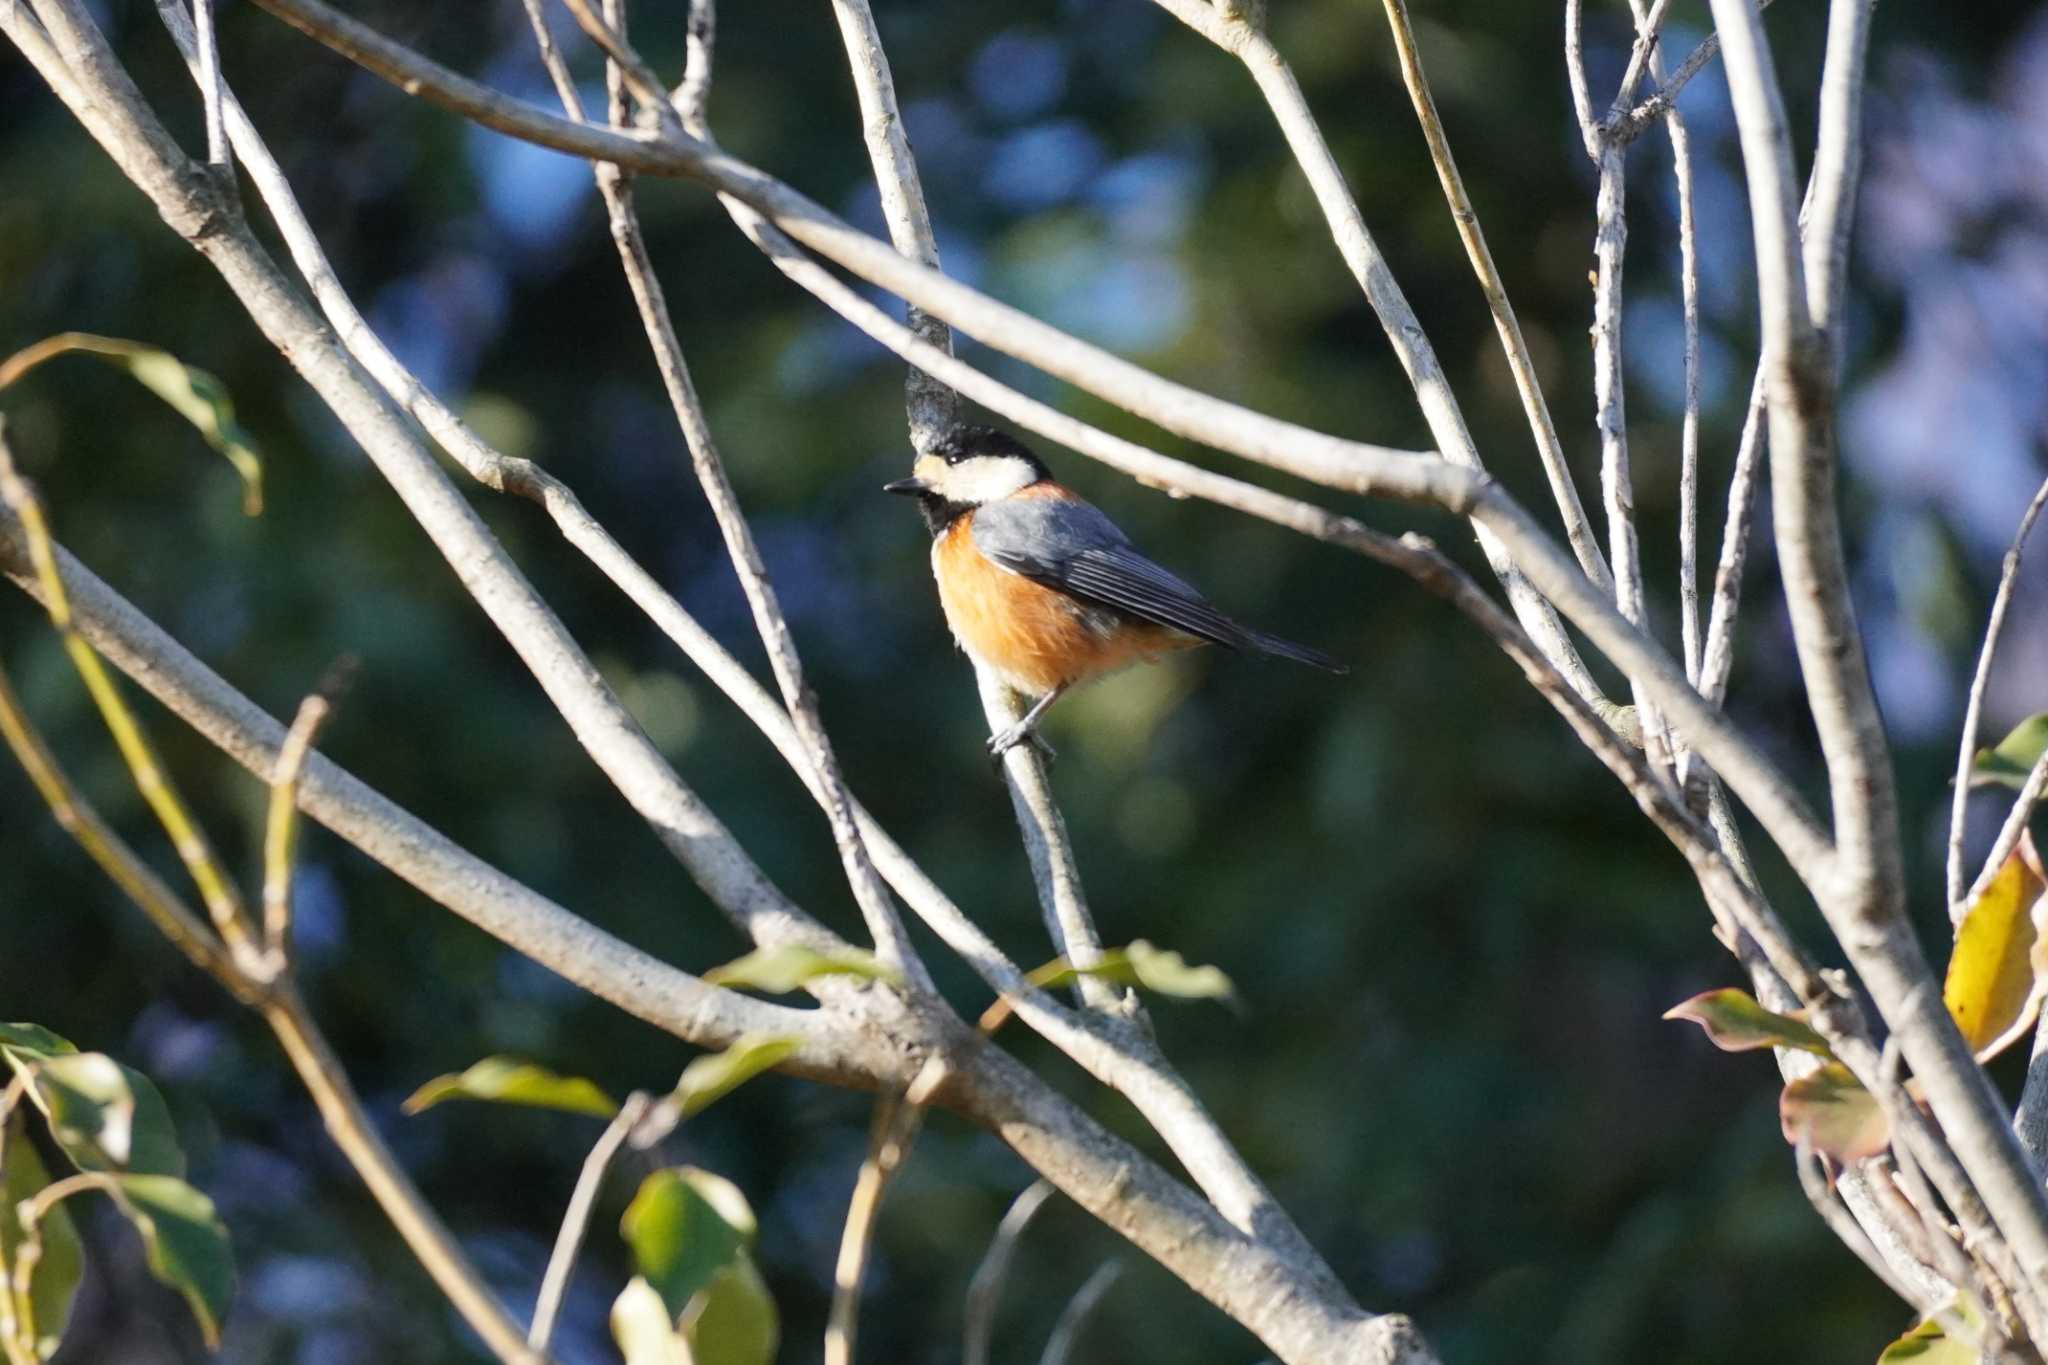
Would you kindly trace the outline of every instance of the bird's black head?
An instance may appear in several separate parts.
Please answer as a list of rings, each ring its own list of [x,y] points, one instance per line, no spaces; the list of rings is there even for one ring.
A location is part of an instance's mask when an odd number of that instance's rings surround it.
[[[959,426],[946,433],[916,460],[911,477],[885,485],[885,491],[917,497],[930,530],[936,536],[961,515],[1051,478],[1047,468],[1030,449],[1004,432],[985,426]]]

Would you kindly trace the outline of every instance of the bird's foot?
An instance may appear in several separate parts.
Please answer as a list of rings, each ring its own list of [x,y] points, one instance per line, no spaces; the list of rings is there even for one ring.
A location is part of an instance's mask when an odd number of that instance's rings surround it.
[[[999,770],[1004,757],[1009,750],[1021,744],[1028,744],[1039,751],[1046,761],[1050,761],[1056,757],[1056,749],[1038,733],[1036,728],[1021,722],[1007,727],[990,737],[985,744],[992,765]]]

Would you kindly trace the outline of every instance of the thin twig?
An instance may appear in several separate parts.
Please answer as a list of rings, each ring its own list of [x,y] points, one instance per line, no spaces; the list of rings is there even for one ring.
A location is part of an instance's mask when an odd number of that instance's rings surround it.
[[[1923,1311],[1933,1306],[1922,1302],[1919,1294],[1893,1271],[1888,1261],[1880,1255],[1862,1227],[1840,1200],[1818,1158],[1809,1145],[1802,1143],[1795,1153],[1795,1168],[1806,1197],[1832,1233],[1875,1275],[1902,1300]]]
[[[1121,1261],[1112,1259],[1098,1267],[1062,1310],[1040,1358],[1040,1365],[1066,1365],[1090,1316],[1121,1275],[1124,1268]]]
[[[664,128],[672,129],[680,125],[669,100],[669,92],[660,79],[631,46],[609,18],[601,15],[587,0],[562,0],[563,4],[586,34],[604,53],[609,63],[618,67],[626,86],[639,106],[646,111]]]
[[[684,129],[693,136],[708,140],[708,103],[711,90],[716,31],[716,0],[691,0],[686,31],[686,62],[684,75],[670,98]]]
[[[237,961],[252,960],[244,906],[238,891],[224,872],[202,828],[194,821],[140,724],[93,649],[78,632],[53,553],[53,544],[39,499],[15,467],[11,451],[0,428],[0,500],[16,515],[25,531],[31,559],[44,586],[46,612],[134,778],[137,787],[163,827],[201,894],[217,932]]]
[[[189,915],[182,901],[75,790],[34,727],[5,670],[0,665],[0,731],[60,827],[68,833],[115,884],[187,958],[203,970],[223,981],[238,980],[230,958],[199,917]]]
[[[1534,362],[1451,151],[1446,134],[1421,63],[1405,0],[1384,0],[1403,77],[1452,216],[1491,313],[1571,547],[1583,571],[1596,586],[1607,587],[1611,582],[1608,566],[1582,504],[1536,372]]]
[[[38,0],[41,6],[70,15],[63,41],[98,82],[96,99],[77,111],[91,132],[117,149],[124,168],[158,205],[167,222],[185,232],[233,288],[257,326],[325,400],[414,516],[482,611],[513,648],[585,750],[712,902],[756,942],[803,941],[827,949],[844,942],[796,906],[767,876],[698,794],[683,781],[591,664],[589,658],[451,481],[415,427],[357,366],[237,215],[224,212],[207,179],[195,176],[75,0]]]
[[[1021,1191],[1005,1213],[971,1279],[967,1289],[963,1331],[963,1365],[989,1365],[997,1311],[1022,1234],[1055,1191],[1052,1185],[1040,1178]]]
[[[1599,175],[1596,214],[1593,340],[1595,409],[1601,449],[1601,485],[1607,524],[1615,604],[1625,620],[1647,633],[1647,615],[1626,424],[1622,345],[1622,291],[1627,231],[1625,212],[1625,154],[1621,148],[1605,144],[1594,134]],[[1631,688],[1645,745],[1655,768],[1668,769],[1671,760],[1669,742],[1659,713],[1644,688],[1631,677]]]
[[[1633,141],[1674,107],[1679,96],[1689,83],[1720,50],[1719,32],[1712,32],[1682,61],[1670,78],[1662,83],[1657,91],[1609,125],[1609,136],[1624,143]],[[1767,8],[1774,0],[1760,0],[1759,9]]]
[[[842,1232],[824,1346],[824,1365],[853,1365],[861,1289],[885,1191],[907,1155],[921,1124],[924,1105],[887,1093],[876,1100],[867,1153],[858,1174]]]
[[[1960,903],[1965,912],[1983,896],[2026,832],[2029,819],[2048,787],[2048,751],[2044,751],[2031,768],[1976,878]]]
[[[1564,17],[1564,56],[1573,111],[1586,154],[1597,163],[1600,155],[1601,130],[1593,109],[1583,53],[1583,37],[1582,0],[1565,0]]]
[[[1700,325],[1698,260],[1693,169],[1689,133],[1682,114],[1673,107],[1664,118],[1671,143],[1679,213],[1680,267],[1685,369],[1679,479],[1681,650],[1688,678],[1697,685],[1701,672],[1702,649],[1698,580],[1698,456],[1700,413]],[[1643,0],[1630,0],[1639,26],[1637,52],[1647,54],[1647,69],[1652,79],[1663,81],[1664,71],[1656,41],[1669,0],[1659,0],[1646,15]],[[1633,82],[1625,78],[1618,104],[1633,90]]]
[[[1658,55],[1659,40],[1670,0],[1657,0],[1646,13],[1640,0],[1631,0],[1637,31],[1630,57],[1609,112],[1608,122],[1625,113],[1646,68],[1650,70],[1653,79],[1660,79],[1657,67],[1662,63]]]
[[[511,1318],[470,1263],[467,1256],[378,1135],[342,1067],[288,979],[271,992],[259,1009],[318,1107],[328,1133],[353,1166],[396,1229],[454,1307],[502,1361],[539,1363],[548,1359],[545,1351],[529,1348]]]
[[[863,131],[891,241],[905,255],[935,269],[940,264],[936,241],[916,165],[903,124],[890,67],[868,0],[832,0],[860,107]],[[921,369],[911,368],[906,376],[906,405],[913,448],[921,452],[957,422],[958,399],[949,389]],[[943,321],[911,305],[908,324],[924,341],[942,350],[951,351],[951,330]]]
[[[535,1351],[547,1352],[604,1178],[621,1147],[652,1101],[643,1091],[630,1093],[585,1158],[565,1212],[543,1278],[527,1340]]]
[[[1424,329],[1367,226],[1336,159],[1287,62],[1261,26],[1262,6],[1209,4],[1208,0],[1158,0],[1162,7],[1205,38],[1240,60],[1259,88],[1314,195],[1338,252],[1364,293],[1416,395],[1419,408],[1448,466],[1484,479],[1486,470],[1449,382]],[[1613,713],[1544,594],[1527,579],[1527,565],[1501,537],[1498,528],[1478,518],[1473,531],[1493,571],[1503,583],[1517,617],[1578,690],[1611,717]],[[976,327],[966,329],[1000,347],[1008,343]]]
[[[354,309],[275,162],[230,92],[228,112],[234,146],[332,325],[358,359],[474,479],[491,488],[529,499],[548,513],[561,535],[633,601],[766,736],[823,806],[817,776],[786,709],[590,516],[568,486],[529,461],[509,459],[486,445],[394,358]],[[922,918],[999,993],[1030,997],[1025,1020],[1102,1078],[1119,1065],[1113,1053],[1044,995],[1027,986],[1023,973],[923,872],[863,808],[854,806],[864,839],[890,881]],[[869,306],[776,233],[788,252],[863,307]],[[477,878],[474,872],[431,884],[428,893],[444,900]],[[558,958],[542,959],[602,994],[607,976],[593,980]],[[690,978],[662,969],[661,997],[673,997]],[[647,979],[648,966],[621,964],[623,978]],[[1189,468],[1122,441],[1121,446],[1172,467]],[[596,956],[608,957],[624,947],[606,939]],[[186,48],[190,32],[173,23],[173,36]],[[533,953],[535,939],[514,934],[514,943]],[[647,1019],[646,1001],[620,1002]],[[512,883],[497,895],[532,895]],[[464,913],[475,913],[459,894],[453,904]],[[547,912],[575,922],[559,909],[540,902]],[[492,920],[486,926],[503,935],[509,926]],[[1278,498],[1250,485],[1236,485],[1256,495]],[[763,1023],[752,1031],[789,1032]],[[678,1015],[654,1021],[673,1029]],[[718,1044],[686,1031],[691,1040]],[[730,997],[751,1007],[760,1002]]]
[[[778,598],[711,431],[647,248],[628,182],[616,166],[598,165],[594,170],[623,269],[666,392],[690,456],[750,608],[779,687],[824,790],[828,820],[843,869],[880,956],[903,971],[914,989],[930,991],[930,977],[909,941],[895,905],[876,872],[851,811],[843,779]],[[625,36],[625,14],[618,0],[606,0],[605,25],[628,54],[629,62],[608,61],[615,127],[622,115],[620,87],[625,84],[632,51]],[[558,88],[570,89],[558,55],[543,49],[544,57],[552,56]],[[580,115],[573,94],[563,94],[572,117]]]
[[[63,824],[156,925],[177,925],[166,934],[235,996],[258,1011],[273,1030],[327,1122],[328,1129],[412,1251],[449,1300],[502,1361],[540,1363],[545,1355],[526,1350],[515,1326],[440,1221],[374,1134],[339,1065],[284,973],[257,975],[219,944],[208,941],[199,919],[110,832],[53,759],[22,713],[4,674],[0,671],[0,725]],[[55,557],[46,549],[40,558],[54,565]],[[261,972],[271,964],[251,963]]]
[[[293,871],[296,854],[297,798],[302,769],[315,738],[331,711],[330,697],[317,692],[304,698],[280,751],[271,776],[264,851],[263,907],[264,911],[264,947],[273,971],[283,970],[292,960]]]
[[[1952,922],[1959,922],[1969,903],[1965,893],[1963,862],[1968,800],[1972,790],[1972,775],[1980,730],[1982,709],[2003,624],[2017,585],[2024,547],[2048,499],[2048,480],[2043,480],[2027,507],[2002,562],[2000,577],[1989,612],[1983,644],[1979,652],[1964,716],[1952,797],[1946,868],[1947,901]]]
[[[200,85],[204,106],[208,165],[224,170],[228,168],[229,158],[222,107],[223,83],[221,74],[215,18],[215,0],[193,0],[193,17],[198,36],[200,60]]]

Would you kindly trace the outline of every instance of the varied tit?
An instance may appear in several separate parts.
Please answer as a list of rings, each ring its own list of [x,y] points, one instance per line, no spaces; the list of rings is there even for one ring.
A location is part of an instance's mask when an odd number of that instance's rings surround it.
[[[1052,479],[1044,464],[1020,442],[990,427],[955,428],[915,461],[913,476],[884,485],[887,492],[916,496],[934,540],[932,558],[941,604],[955,638],[971,660],[1035,702],[1022,718],[986,741],[992,758],[1027,740],[1046,748],[1035,727],[1054,702],[1072,687],[1133,663],[1207,643],[1268,654],[1342,674],[1349,669],[1320,652],[1238,624],[1213,607],[1194,587],[1139,553],[1104,513]]]

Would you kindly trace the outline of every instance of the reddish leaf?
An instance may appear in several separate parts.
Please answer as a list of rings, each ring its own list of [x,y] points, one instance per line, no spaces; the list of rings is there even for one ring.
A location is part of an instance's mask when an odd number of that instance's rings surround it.
[[[1787,1084],[1781,1097],[1781,1126],[1787,1142],[1797,1145],[1803,1142],[1844,1165],[1875,1155],[1887,1146],[1889,1139],[1888,1121],[1874,1097],[1840,1063],[1832,1063]]]

